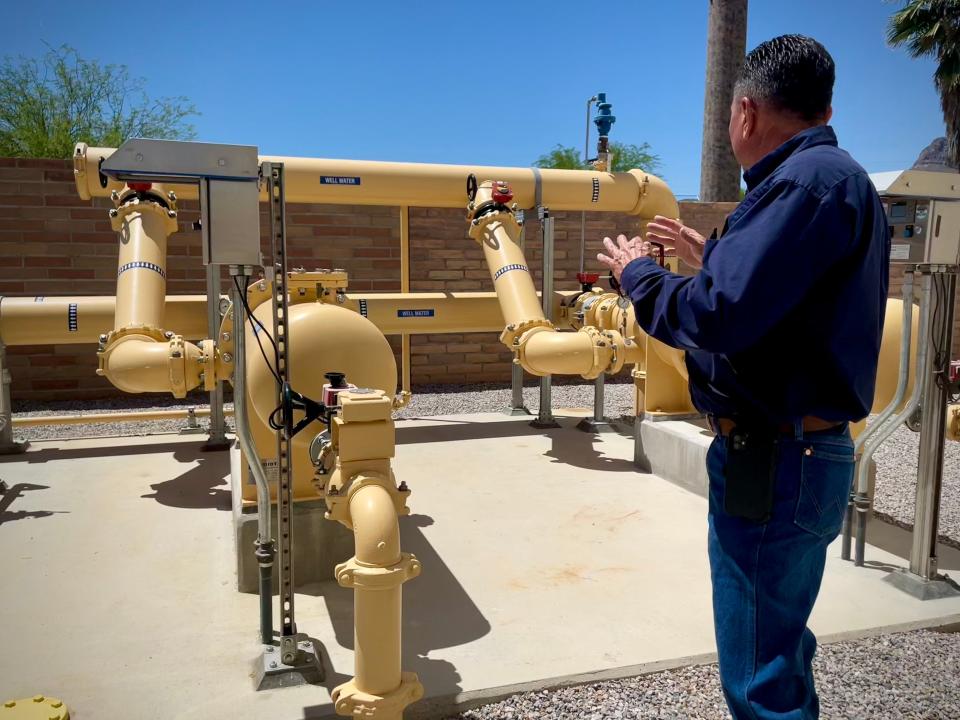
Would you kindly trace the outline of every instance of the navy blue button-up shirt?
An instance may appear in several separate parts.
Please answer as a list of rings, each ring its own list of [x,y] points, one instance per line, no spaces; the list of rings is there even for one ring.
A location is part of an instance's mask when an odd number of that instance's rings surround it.
[[[671,273],[647,257],[633,261],[624,270],[620,284],[634,304],[638,324],[649,334],[668,345],[685,350],[692,399],[699,411],[717,416],[787,422],[809,415],[836,421],[865,418],[872,405],[887,293],[890,244],[887,222],[878,196],[865,170],[837,145],[836,135],[828,125],[805,129],[762,159],[743,175],[749,192],[728,219],[722,237],[706,241],[701,271],[691,278]]]

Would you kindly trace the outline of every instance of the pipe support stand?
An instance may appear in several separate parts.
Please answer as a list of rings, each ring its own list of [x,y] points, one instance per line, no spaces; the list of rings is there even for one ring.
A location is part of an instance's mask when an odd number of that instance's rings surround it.
[[[372,718],[379,720],[401,720],[404,708],[422,698],[424,691],[417,674],[413,672],[402,672],[400,685],[394,690],[379,696],[360,691],[355,680],[351,680],[335,688],[332,693],[335,710],[337,714],[351,717]]]

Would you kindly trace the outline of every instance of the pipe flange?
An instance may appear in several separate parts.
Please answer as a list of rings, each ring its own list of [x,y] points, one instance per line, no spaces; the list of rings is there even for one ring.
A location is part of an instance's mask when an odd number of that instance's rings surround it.
[[[200,346],[201,353],[198,361],[203,367],[202,377],[204,390],[208,392],[213,392],[216,388],[217,383],[221,378],[217,375],[215,342],[211,339],[201,341]]]
[[[134,335],[146,337],[158,342],[166,342],[169,338],[165,331],[157,327],[144,325],[131,325],[108,333],[104,345],[106,350],[124,337]]]
[[[398,488],[392,471],[389,478],[380,473],[370,470],[353,473],[348,479],[344,480],[345,474],[339,464],[326,482],[322,491],[328,508],[326,519],[335,520],[349,528],[353,527],[348,503],[355,493],[364,488],[372,485],[384,488],[390,496],[398,516],[402,517],[410,514],[410,510],[406,503],[411,491],[404,485],[403,491]]]
[[[396,689],[384,695],[380,696],[362,692],[357,688],[355,678],[337,687],[332,691],[331,696],[337,714],[357,718],[375,718],[380,717],[393,718],[400,717],[405,707],[423,698],[424,689],[416,673],[403,671],[400,684]]]
[[[504,344],[511,347],[520,345],[520,338],[529,331],[535,328],[543,328],[549,330],[555,330],[554,325],[546,319],[541,318],[521,321],[513,324],[508,324],[502,332],[499,339]]]
[[[393,565],[385,567],[372,567],[359,564],[355,557],[335,566],[335,578],[341,587],[354,589],[377,590],[393,589],[418,576],[422,570],[422,565],[412,553],[401,553],[401,560]]]
[[[476,216],[471,219],[468,233],[470,237],[480,243],[486,242],[484,236],[488,231],[489,226],[494,223],[499,223],[503,225],[508,225],[512,224],[519,231],[519,226],[513,213],[510,209],[505,206],[499,205],[488,205],[488,207],[494,207],[497,209],[487,210],[484,214]]]
[[[153,212],[162,218],[164,223],[164,230],[169,234],[176,233],[178,229],[177,216],[177,211],[166,206],[165,200],[158,196],[130,191],[118,196],[115,202],[119,205],[109,211],[112,229],[116,232],[120,232],[128,215],[135,213]]]

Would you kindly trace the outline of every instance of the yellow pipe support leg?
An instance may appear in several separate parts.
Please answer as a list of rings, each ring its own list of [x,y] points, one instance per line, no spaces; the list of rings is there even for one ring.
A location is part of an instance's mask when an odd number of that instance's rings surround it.
[[[400,259],[401,293],[406,294],[410,292],[410,255],[409,232],[409,207],[405,205],[400,207]],[[409,333],[401,333],[401,391],[395,401],[395,409],[404,408],[410,401],[412,397],[411,382],[411,341]]]

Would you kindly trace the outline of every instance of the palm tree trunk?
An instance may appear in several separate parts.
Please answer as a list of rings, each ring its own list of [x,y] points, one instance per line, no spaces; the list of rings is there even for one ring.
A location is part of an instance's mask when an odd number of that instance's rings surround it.
[[[940,88],[942,106],[946,128],[947,150],[948,164],[954,168],[960,168],[960,87],[955,87],[950,89]]]
[[[705,202],[738,201],[740,196],[740,167],[735,158],[729,143],[728,124],[734,84],[745,54],[748,0],[710,0],[707,44],[706,79],[701,171],[700,200]]]

